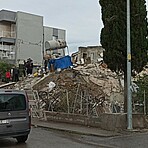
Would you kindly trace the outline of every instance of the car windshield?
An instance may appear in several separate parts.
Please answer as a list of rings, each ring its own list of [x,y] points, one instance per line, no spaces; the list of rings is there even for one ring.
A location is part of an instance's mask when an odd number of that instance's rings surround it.
[[[0,112],[5,111],[13,111],[24,110],[26,109],[26,105],[25,96],[21,94],[0,94]]]

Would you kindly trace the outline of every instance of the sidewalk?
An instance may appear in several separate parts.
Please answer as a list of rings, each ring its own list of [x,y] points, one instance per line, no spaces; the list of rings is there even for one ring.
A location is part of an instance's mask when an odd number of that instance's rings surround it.
[[[80,125],[72,124],[64,123],[54,122],[50,121],[52,122],[47,122],[39,119],[37,118],[32,118],[32,126],[39,127],[47,128],[56,130],[65,131],[69,132],[82,134],[94,136],[105,137],[109,137],[118,136],[122,134],[112,131],[108,131],[93,127],[84,126]]]

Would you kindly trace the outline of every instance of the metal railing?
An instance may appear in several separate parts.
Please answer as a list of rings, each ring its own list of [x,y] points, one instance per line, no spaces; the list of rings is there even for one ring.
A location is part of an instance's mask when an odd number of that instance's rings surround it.
[[[8,59],[14,59],[15,57],[15,55],[14,46],[10,45],[0,45],[0,58],[2,59],[4,57]]]

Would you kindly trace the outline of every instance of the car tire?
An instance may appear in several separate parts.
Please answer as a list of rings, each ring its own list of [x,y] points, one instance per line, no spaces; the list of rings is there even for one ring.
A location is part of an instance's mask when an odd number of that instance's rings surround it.
[[[18,143],[25,143],[28,138],[28,135],[24,135],[26,136],[22,136],[16,137]]]

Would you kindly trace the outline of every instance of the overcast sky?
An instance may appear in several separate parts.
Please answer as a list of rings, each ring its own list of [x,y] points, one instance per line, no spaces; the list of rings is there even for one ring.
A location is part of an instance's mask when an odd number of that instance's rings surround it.
[[[2,10],[3,9],[14,11],[21,11],[34,14],[40,15],[44,17],[44,26],[47,26],[56,28],[65,29],[66,31],[66,39],[69,49],[70,53],[75,52],[76,52],[78,47],[81,46],[100,45],[100,33],[103,26],[101,18],[101,8],[98,2],[100,0],[0,0],[0,5]],[[147,6],[148,4],[148,0],[146,0],[147,2]]]
[[[101,9],[98,0],[0,0],[1,4],[0,3],[1,9],[4,9],[14,11],[21,11],[34,14],[40,15],[44,17],[44,25],[46,26],[58,28],[67,30],[66,31],[66,39],[69,49],[70,53],[76,51],[77,51],[77,47],[82,46],[96,45],[100,45],[100,37],[99,37],[102,26],[103,28],[101,17]]]

